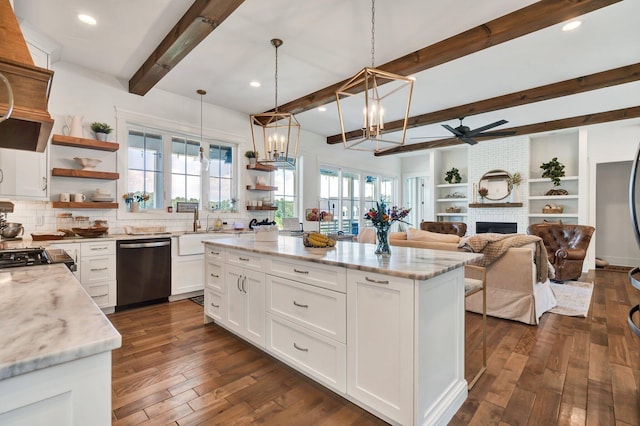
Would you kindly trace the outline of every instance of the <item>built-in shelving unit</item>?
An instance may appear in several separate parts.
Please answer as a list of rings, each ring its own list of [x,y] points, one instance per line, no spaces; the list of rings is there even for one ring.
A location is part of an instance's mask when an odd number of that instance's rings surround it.
[[[247,210],[277,210],[277,207],[273,206],[246,206]]]
[[[52,207],[55,208],[78,209],[113,209],[118,208],[118,203],[108,202],[52,202]]]
[[[101,141],[90,139],[54,134],[51,141],[52,145],[56,145],[89,149],[116,152],[119,148],[119,143]]]
[[[436,185],[436,196],[438,197],[436,200],[436,217],[448,218],[457,217],[461,218],[468,216],[466,211],[468,204],[467,191],[468,183],[464,182],[459,183],[449,184],[440,184]],[[461,210],[458,212],[448,212],[446,211],[453,207],[457,207]]]
[[[470,208],[504,208],[523,207],[523,203],[497,203],[490,202],[486,203],[472,203],[467,206]]]
[[[94,179],[116,180],[119,179],[119,173],[113,172],[108,172],[74,169],[52,168],[52,176],[65,177],[87,178]]]

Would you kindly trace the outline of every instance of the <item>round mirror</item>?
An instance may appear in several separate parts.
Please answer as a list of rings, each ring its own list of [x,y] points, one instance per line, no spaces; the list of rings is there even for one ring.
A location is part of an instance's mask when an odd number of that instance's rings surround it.
[[[486,199],[495,201],[504,199],[510,195],[511,189],[508,180],[512,176],[506,171],[497,169],[495,170],[491,170],[485,173],[480,180],[478,188],[486,188],[488,192]]]

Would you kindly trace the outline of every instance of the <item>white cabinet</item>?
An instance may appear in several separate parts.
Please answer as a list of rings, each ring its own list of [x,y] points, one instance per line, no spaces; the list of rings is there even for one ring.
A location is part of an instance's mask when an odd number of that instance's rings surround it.
[[[461,221],[466,222],[468,214],[468,206],[470,199],[468,162],[469,162],[468,146],[458,146],[453,148],[438,150],[434,150],[430,158],[430,165],[433,172],[431,180],[432,184],[434,220],[443,221]],[[457,168],[462,179],[462,183],[448,183],[444,180],[446,176],[446,172],[453,168]],[[422,220],[432,220],[428,218],[422,218]]]
[[[224,296],[226,303],[226,318],[222,323],[232,330],[260,347],[264,347],[265,341],[265,276],[263,272],[228,264],[224,267],[226,291]]]
[[[347,270],[347,393],[383,414],[402,424],[413,424],[414,358],[414,284],[412,280],[373,273],[351,270]]]
[[[48,191],[47,164],[47,156],[46,151],[42,153],[9,149],[0,149],[0,196],[7,196],[22,199],[39,199],[43,200],[47,199]]]
[[[204,256],[202,253],[202,243],[198,241],[196,247],[200,248],[200,252],[188,252],[180,251],[180,243],[179,238],[173,237],[171,248],[172,253],[171,284],[171,300],[187,297],[189,293],[196,291],[200,291],[204,289],[204,279],[203,274]],[[197,239],[202,240],[202,236],[196,235]],[[187,296],[175,297],[172,296],[187,295]]]

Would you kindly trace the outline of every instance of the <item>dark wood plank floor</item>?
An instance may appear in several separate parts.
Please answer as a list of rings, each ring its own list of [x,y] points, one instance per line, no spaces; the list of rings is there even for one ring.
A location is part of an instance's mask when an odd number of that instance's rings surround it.
[[[272,424],[277,425],[376,425],[384,422],[320,386],[214,324],[203,325],[202,308],[188,300],[111,314],[110,319],[123,336],[123,346],[113,353],[112,417],[114,425]],[[640,425],[640,339],[631,333],[626,323],[629,307],[640,302],[640,293],[628,284],[626,274],[599,270],[587,278],[596,282],[588,318],[573,318],[546,313],[538,327],[489,317],[488,369],[469,394],[468,399],[452,421],[452,425]],[[480,360],[481,316],[467,313],[467,380],[473,376]]]

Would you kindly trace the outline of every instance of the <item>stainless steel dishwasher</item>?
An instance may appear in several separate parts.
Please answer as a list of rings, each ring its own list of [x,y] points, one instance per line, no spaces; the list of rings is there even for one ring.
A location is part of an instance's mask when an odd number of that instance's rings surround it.
[[[171,239],[167,237],[159,238],[138,239],[130,240],[121,240],[117,242],[116,276],[117,280],[117,303],[116,310],[120,310],[155,303],[166,302],[171,292]]]

